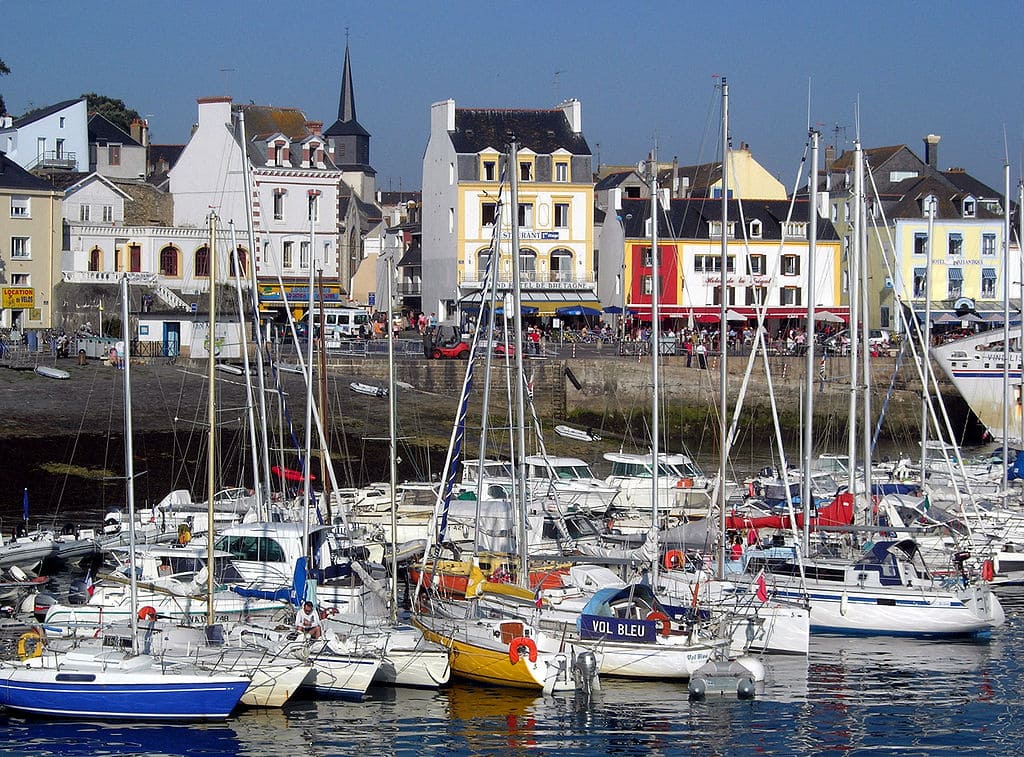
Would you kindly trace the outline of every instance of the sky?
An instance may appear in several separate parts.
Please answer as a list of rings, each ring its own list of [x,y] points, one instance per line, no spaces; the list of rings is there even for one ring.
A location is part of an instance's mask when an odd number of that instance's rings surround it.
[[[229,94],[237,102],[296,107],[328,126],[336,119],[346,38],[349,42],[358,120],[371,134],[371,160],[380,190],[419,189],[431,104],[452,97],[458,107],[549,108],[569,97],[581,100],[584,133],[597,164],[635,164],[655,148],[660,160],[691,164],[712,161],[719,152],[720,76],[728,79],[732,144],[748,143],[755,158],[790,189],[796,178],[810,123],[822,131],[822,144],[849,150],[858,134],[865,148],[905,144],[922,158],[924,135],[939,134],[939,168],[960,167],[1000,191],[1007,160],[1015,188],[1024,162],[1024,95],[1019,62],[1024,51],[1024,0],[985,2],[793,2],[734,0],[730,3],[576,0],[501,3],[314,0],[296,4],[251,0],[157,1],[0,0],[0,57],[12,72],[0,78],[0,91],[13,115],[92,92],[118,98],[148,119],[153,143],[184,143],[197,116],[196,98]]]

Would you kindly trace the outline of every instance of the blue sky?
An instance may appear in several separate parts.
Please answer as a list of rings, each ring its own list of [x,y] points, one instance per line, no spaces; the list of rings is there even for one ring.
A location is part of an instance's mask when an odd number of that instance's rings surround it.
[[[634,164],[657,142],[659,158],[688,164],[713,160],[718,148],[718,96],[715,74],[729,78],[732,143],[748,142],[756,158],[790,187],[806,140],[810,84],[810,120],[823,131],[823,143],[849,147],[855,137],[858,99],[861,138],[867,148],[904,143],[923,157],[922,138],[930,132],[940,134],[939,167],[960,166],[1000,190],[1007,149],[1014,186],[1020,174],[1024,144],[1024,94],[1019,64],[1024,50],[1024,2],[1009,2],[757,2],[528,2],[497,4],[477,2],[276,2],[109,0],[104,2],[0,0],[0,56],[13,72],[0,80],[0,89],[13,115],[91,91],[119,98],[149,119],[154,143],[183,143],[196,116],[196,97],[230,94],[236,101],[297,107],[328,126],[336,118],[346,34],[349,29],[358,121],[372,133],[371,158],[381,189],[419,188],[430,103],[452,97],[459,106],[545,108],[568,96],[582,100],[584,133],[602,163]]]

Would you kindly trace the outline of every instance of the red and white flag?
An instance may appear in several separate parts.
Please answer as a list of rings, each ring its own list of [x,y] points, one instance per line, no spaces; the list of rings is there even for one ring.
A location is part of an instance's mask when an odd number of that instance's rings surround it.
[[[755,589],[755,594],[758,600],[763,603],[767,602],[768,598],[768,593],[766,581],[763,569],[758,574],[754,581]]]
[[[91,571],[86,574],[85,580],[85,588],[87,593],[89,597],[92,597],[94,593],[94,586]]]

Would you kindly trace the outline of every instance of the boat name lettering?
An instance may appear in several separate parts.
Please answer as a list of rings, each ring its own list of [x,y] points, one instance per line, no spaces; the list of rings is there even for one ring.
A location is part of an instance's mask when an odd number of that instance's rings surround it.
[[[581,622],[581,636],[585,639],[598,639],[609,640],[655,642],[658,623],[638,620],[628,620],[598,616],[584,615]]]

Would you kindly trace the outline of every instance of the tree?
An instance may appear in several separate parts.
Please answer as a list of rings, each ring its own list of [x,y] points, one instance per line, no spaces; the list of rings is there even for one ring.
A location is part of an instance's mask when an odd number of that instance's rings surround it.
[[[88,111],[98,113],[102,115],[125,132],[130,134],[131,123],[137,119],[141,120],[139,113],[127,107],[123,100],[101,95],[94,93],[86,93],[81,96],[86,98]]]
[[[7,75],[10,73],[10,69],[8,67],[2,59],[0,59],[0,76]],[[6,109],[4,100],[2,94],[0,94],[0,117],[6,113]]]

